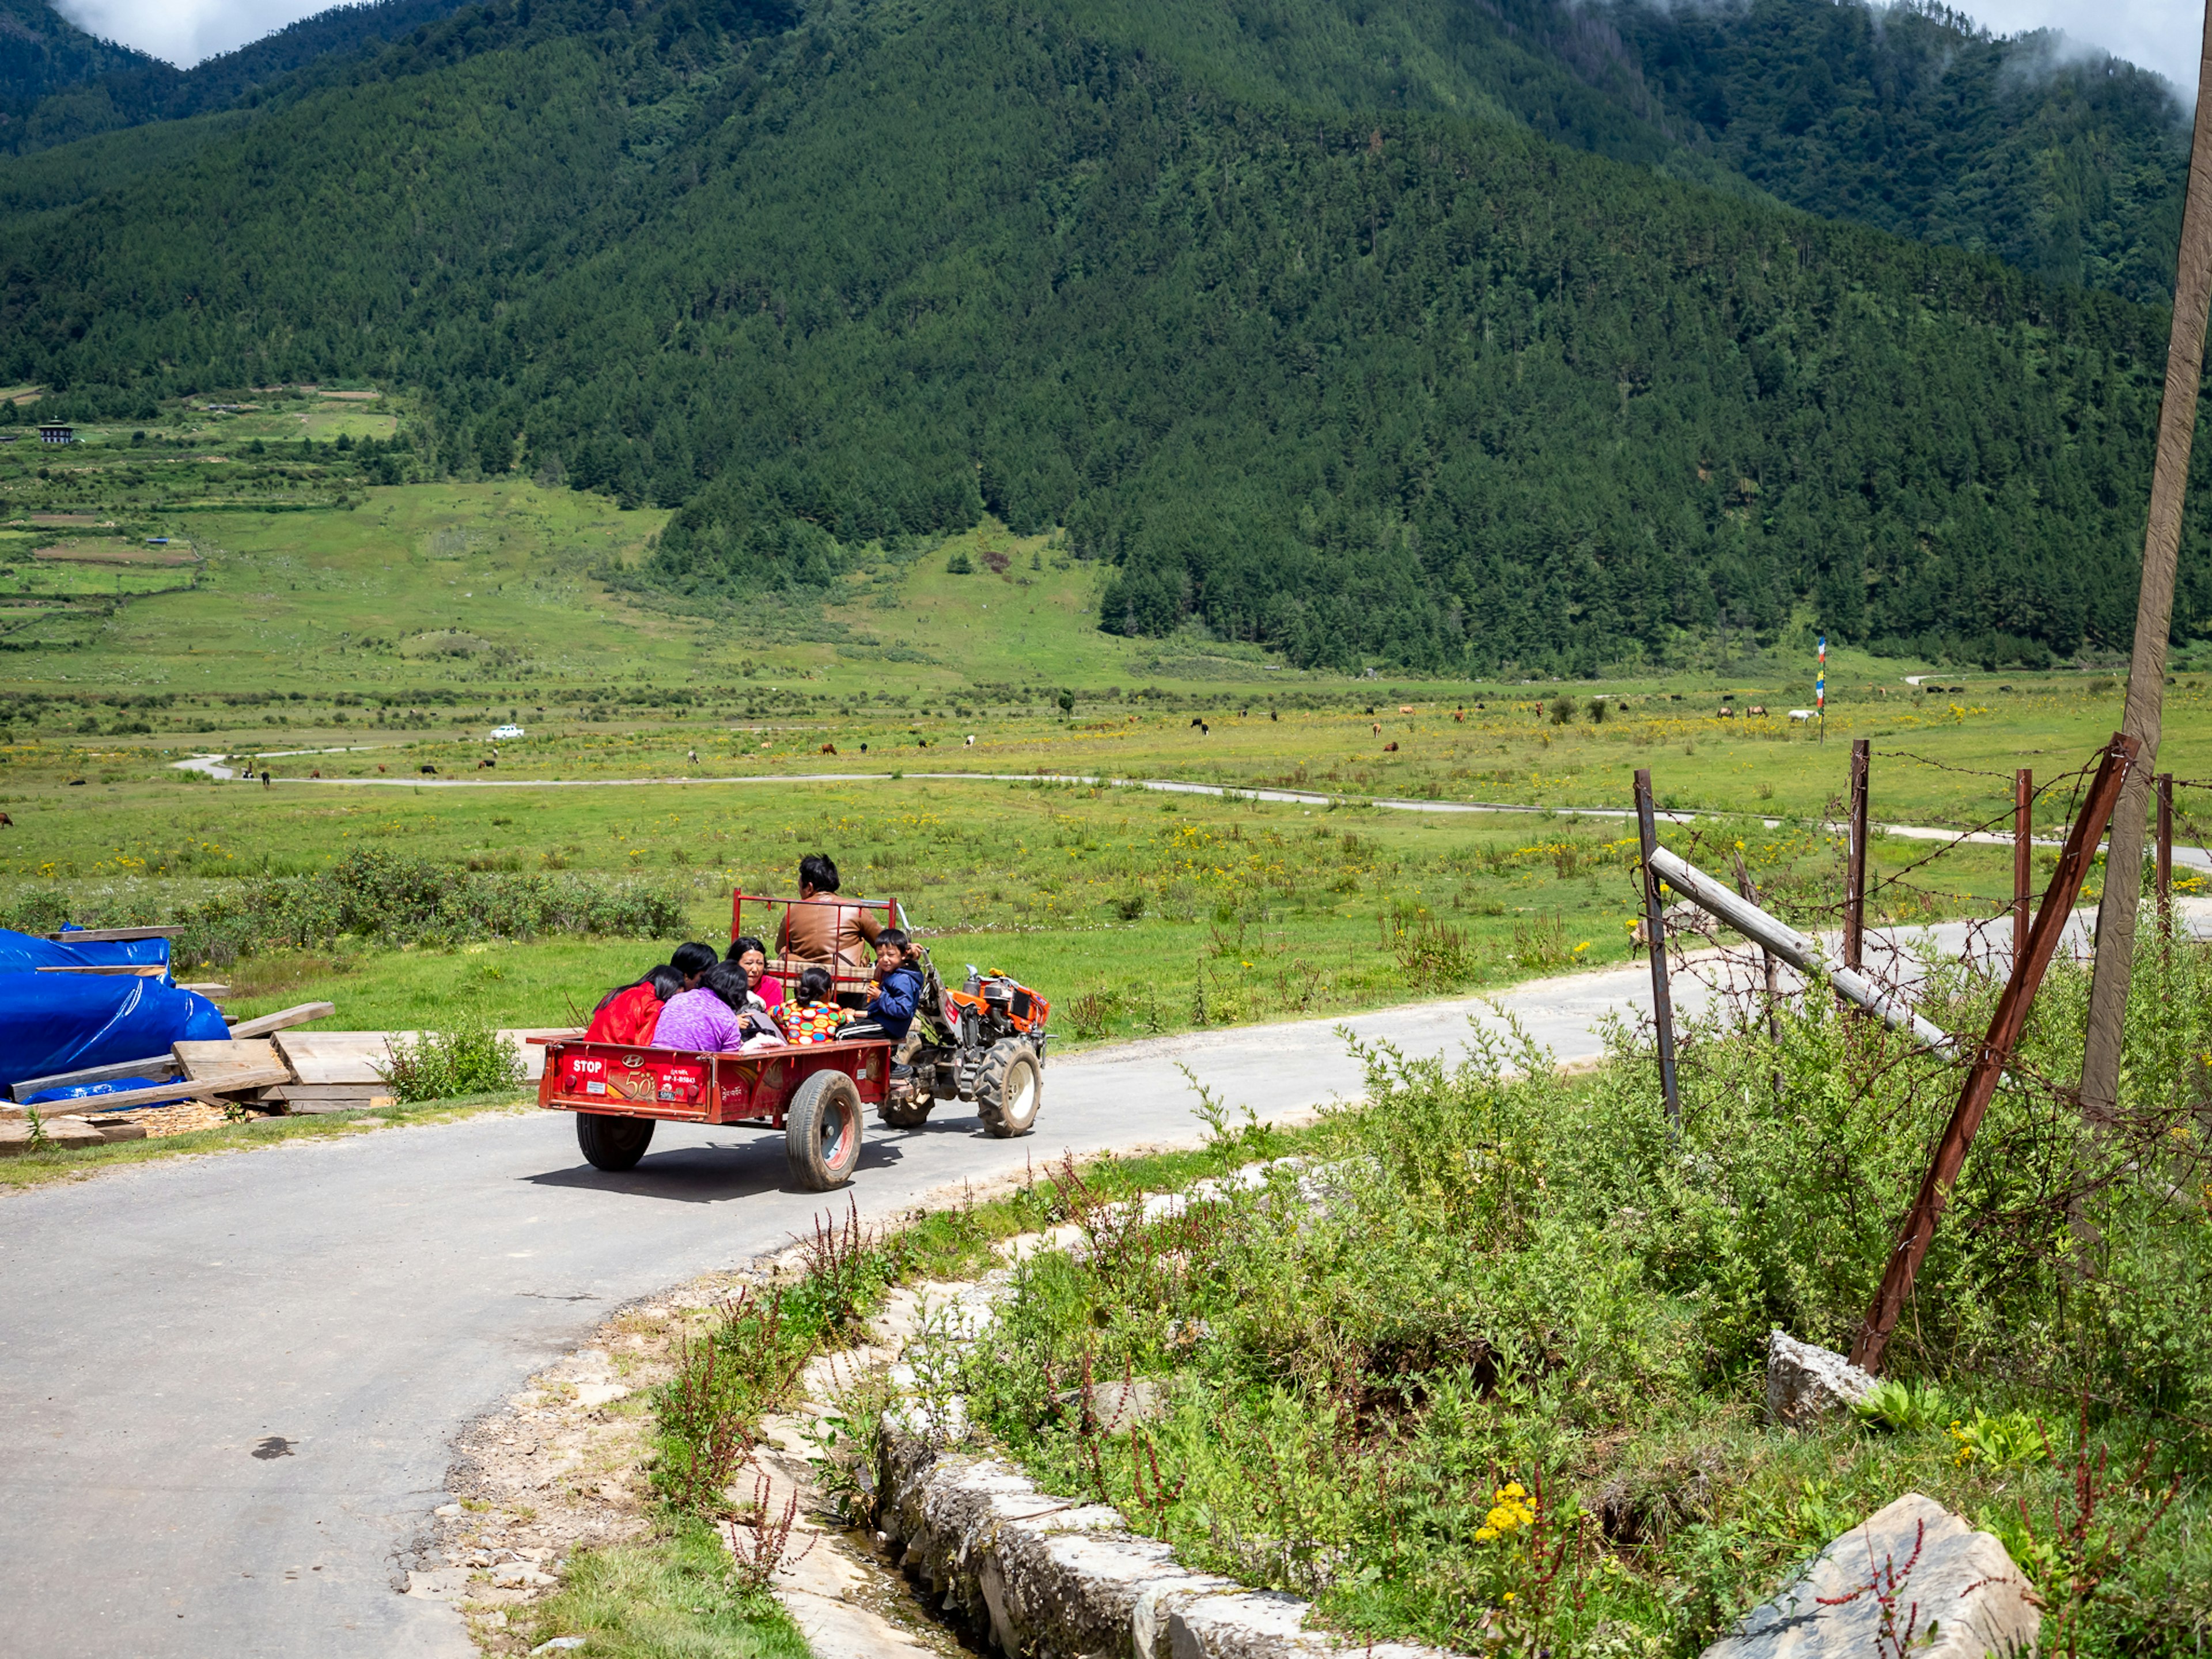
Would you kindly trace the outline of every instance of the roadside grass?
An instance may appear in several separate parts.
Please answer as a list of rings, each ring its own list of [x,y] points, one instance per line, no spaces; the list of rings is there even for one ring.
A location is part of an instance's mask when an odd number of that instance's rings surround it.
[[[0,1160],[0,1190],[18,1189],[81,1178],[119,1167],[149,1164],[181,1157],[248,1152],[292,1142],[350,1138],[390,1127],[425,1127],[495,1114],[515,1114],[536,1109],[534,1097],[507,1090],[428,1103],[307,1115],[256,1118],[188,1133],[70,1150],[50,1150]]]
[[[2211,1372],[2188,1333],[2201,1323],[2206,1159],[2197,1128],[2212,950],[2191,945],[2138,965],[2123,1130],[2093,1130],[2056,1089],[2015,1085],[1992,1108],[1892,1346],[1887,1373],[1918,1390],[1911,1405],[1800,1433],[1763,1425],[1763,1349],[1769,1328],[1846,1347],[1957,1086],[1957,1073],[1813,999],[1784,1017],[1778,1048],[1758,1027],[1717,1024],[1687,1034],[1680,1140],[1659,1113],[1650,1055],[1624,1047],[1593,1077],[1560,1079],[1539,1054],[1479,1039],[1461,1066],[1370,1053],[1367,1098],[1315,1130],[1305,1191],[1291,1174],[1143,1224],[1082,1170],[1048,1171],[1029,1200],[1082,1228],[1085,1253],[1031,1257],[994,1328],[970,1349],[912,1362],[967,1397],[993,1448],[1022,1462],[1048,1492],[1110,1503],[1192,1565],[1309,1597],[1348,1640],[1405,1638],[1511,1653],[1693,1655],[1826,1541],[1907,1491],[1923,1492],[2000,1535],[2045,1597],[2044,1650],[2100,1655],[2191,1652],[2212,1623]],[[2083,975],[2063,966],[2037,1009],[2015,1078],[2064,1076],[2078,1056]],[[1145,1422],[1092,1407],[1092,1383],[1146,1380],[1164,1409]],[[1997,988],[1961,975],[1948,983],[1948,1023],[1973,1030]]]
[[[561,1590],[530,1606],[527,1649],[562,1636],[583,1636],[583,1646],[571,1650],[580,1659],[809,1659],[809,1645],[787,1614],[770,1595],[735,1594],[730,1583],[730,1560],[712,1524],[695,1517],[678,1516],[662,1534],[646,1541],[580,1550],[572,1556]]]

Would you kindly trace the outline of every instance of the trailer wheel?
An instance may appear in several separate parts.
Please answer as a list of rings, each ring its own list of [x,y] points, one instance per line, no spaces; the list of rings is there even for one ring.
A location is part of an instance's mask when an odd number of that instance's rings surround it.
[[[976,1085],[975,1097],[980,1115],[988,1133],[995,1138],[1013,1138],[1027,1133],[1033,1125],[1041,1103],[1042,1085],[1041,1068],[1034,1052],[1025,1043],[1010,1042],[999,1045],[986,1057]]]
[[[841,1072],[822,1071],[805,1079],[786,1110],[787,1158],[791,1174],[802,1188],[825,1192],[845,1183],[858,1164],[862,1136],[860,1095],[853,1079]]]
[[[636,1167],[650,1144],[655,1127],[655,1120],[579,1112],[575,1116],[579,1146],[586,1160],[598,1170],[613,1172],[626,1171]]]

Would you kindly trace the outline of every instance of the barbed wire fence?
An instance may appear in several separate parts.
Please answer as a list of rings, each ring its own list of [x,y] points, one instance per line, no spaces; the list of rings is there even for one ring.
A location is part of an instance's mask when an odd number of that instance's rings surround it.
[[[1761,892],[1744,857],[1743,818],[1674,817],[1667,826],[1687,885],[1711,884],[1716,906],[1731,891],[1756,908],[1729,922],[1688,896],[1664,906],[1656,953],[1645,924],[1639,940],[1655,957],[1654,1014],[1643,1020],[1644,1038],[1694,1085],[1705,1042],[1765,1041],[1773,1047],[1776,1109],[1786,1109],[1783,1057],[1785,1012],[1830,991],[1858,1006],[1844,1019],[1845,1048],[1855,1079],[1881,1087],[1890,1105],[1867,1127],[1869,1135],[1921,1134],[1942,1122],[1920,1195],[1902,1220],[1895,1249],[1853,1354],[1876,1367],[1983,1114],[2002,1090],[2027,1113],[2030,1139],[2054,1149],[2015,1214],[1977,1216],[1975,1227],[2016,1228],[2024,1237],[2120,1182],[2169,1194],[2179,1205],[2212,1207],[2212,1142],[2180,1132],[2185,1120],[2212,1109],[2212,1100],[2144,1100],[2085,1139],[2075,1078],[2059,1075],[2019,1040],[2045,971],[2056,959],[2088,960],[2094,949],[2091,913],[2080,906],[2134,747],[2118,737],[2080,766],[2041,781],[1942,762],[1909,750],[1861,751],[1860,765],[1905,763],[2005,784],[2003,809],[1899,826],[1940,835],[1927,851],[1885,872],[1875,872],[1868,850],[1883,827],[1872,820],[1864,787],[1849,805],[1832,796],[1793,867],[1769,860],[1770,890]],[[2177,844],[2199,871],[2212,872],[2212,836],[2173,799],[2178,789],[2212,790],[2212,781],[2158,778],[2158,936],[2170,941],[2184,930],[2177,901],[2203,878],[2168,879]],[[1943,884],[1939,872],[1969,849],[2002,845],[2014,849],[2011,891],[1992,904],[1985,881]],[[1955,1028],[1935,1035],[1900,1011],[1921,1012],[1923,1001]],[[1639,856],[1634,868],[1640,898],[1653,876]],[[1858,983],[1820,971],[1834,965],[1855,970]],[[1679,1029],[1666,1030],[1676,1006],[1690,1011]],[[1670,1119],[1680,1110],[1673,1078],[1668,1079]],[[1745,930],[1772,929],[1771,944]],[[1863,951],[1850,942],[1863,921]],[[1802,966],[1777,959],[1793,950]]]

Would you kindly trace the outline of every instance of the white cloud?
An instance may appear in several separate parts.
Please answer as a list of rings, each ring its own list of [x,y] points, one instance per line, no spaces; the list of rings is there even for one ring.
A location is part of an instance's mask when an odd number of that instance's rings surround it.
[[[183,66],[244,46],[303,17],[328,9],[333,0],[64,0],[56,8],[83,29]]]
[[[1983,0],[1960,9],[1999,34],[2049,27],[2164,76],[2187,98],[2193,96],[2199,67],[2203,21],[2197,6],[2172,0]],[[60,9],[81,27],[182,65],[235,48],[328,6],[331,0],[63,0]]]
[[[2200,64],[2204,19],[2200,7],[2172,0],[1979,0],[1979,3],[1960,8],[1993,32],[2007,35],[2045,27],[2060,30],[2078,44],[2094,46],[2167,78],[2186,100],[2194,96]]]

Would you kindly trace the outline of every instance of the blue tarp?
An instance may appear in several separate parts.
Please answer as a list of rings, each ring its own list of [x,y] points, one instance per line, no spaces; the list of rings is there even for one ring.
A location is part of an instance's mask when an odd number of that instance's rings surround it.
[[[164,1054],[178,1041],[222,1041],[230,1032],[216,1005],[164,979],[132,975],[45,975],[0,972],[0,1089],[27,1079],[149,1058]]]
[[[90,942],[75,945],[0,928],[0,973],[34,971],[39,967],[67,966],[168,965],[171,959],[169,941],[165,939]]]

